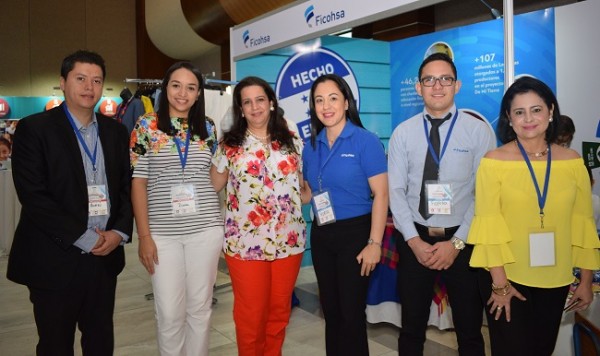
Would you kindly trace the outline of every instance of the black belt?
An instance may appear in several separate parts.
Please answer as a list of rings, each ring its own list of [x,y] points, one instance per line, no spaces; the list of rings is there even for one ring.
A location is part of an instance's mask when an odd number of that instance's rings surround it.
[[[419,234],[426,235],[432,237],[453,237],[456,232],[460,226],[448,227],[432,227],[426,226],[416,223],[414,223],[417,230]]]

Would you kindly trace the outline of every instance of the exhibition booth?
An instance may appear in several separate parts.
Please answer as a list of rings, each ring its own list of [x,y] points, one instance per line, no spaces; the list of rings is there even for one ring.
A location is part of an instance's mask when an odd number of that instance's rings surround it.
[[[457,107],[487,124],[491,131],[496,128],[500,103],[505,87],[506,62],[510,63],[515,76],[528,75],[537,77],[549,85],[556,93],[563,112],[573,118],[577,132],[571,147],[580,153],[599,182],[600,162],[600,118],[594,104],[597,100],[596,83],[600,81],[599,55],[600,43],[592,39],[590,34],[600,33],[600,27],[596,17],[600,10],[600,1],[588,1],[518,15],[510,18],[514,26],[514,58],[505,58],[505,31],[502,20],[493,20],[390,42],[326,35],[345,28],[437,3],[444,0],[400,0],[391,5],[386,0],[371,0],[367,10],[360,1],[350,5],[346,0],[330,1],[301,1],[231,29],[232,80],[239,80],[247,75],[260,76],[272,85],[287,119],[295,122],[303,139],[310,138],[308,99],[311,84],[320,74],[335,73],[345,78],[356,97],[362,121],[366,128],[377,135],[386,148],[394,128],[401,122],[422,111],[422,102],[415,89],[418,68],[422,60],[431,53],[444,52],[454,58],[462,88],[456,98]],[[383,258],[371,279],[367,310],[368,321],[374,323],[385,322],[401,326],[400,314],[401,306],[396,289],[396,268],[398,256],[392,235],[393,223],[389,220],[383,242]],[[0,172],[1,206],[0,254],[8,251],[20,209],[8,169]],[[62,98],[50,96],[36,98],[0,97],[0,119],[15,120],[59,104]],[[437,283],[432,303],[429,323],[441,329],[452,328],[451,308],[442,279]],[[572,314],[565,314],[556,349],[556,355],[571,355]],[[219,122],[226,114],[232,98],[221,93],[214,106],[207,103],[207,108],[218,108],[219,113],[207,113]],[[99,102],[97,110],[112,116],[122,102],[121,97],[106,97]],[[600,325],[600,297],[596,295],[594,303],[586,314]],[[309,241],[302,265],[311,265]],[[310,231],[311,218],[307,207],[304,214]],[[593,188],[598,195],[600,185]]]
[[[253,74],[271,82],[288,119],[296,121],[302,138],[310,137],[308,96],[312,82],[321,74],[336,73],[348,82],[358,102],[361,119],[367,129],[377,134],[386,147],[394,128],[401,122],[422,111],[422,101],[415,91],[418,68],[423,59],[431,53],[444,52],[453,57],[462,86],[455,100],[458,108],[485,122],[492,131],[496,128],[500,104],[505,88],[505,72],[510,68],[516,77],[527,75],[536,77],[548,84],[557,95],[562,111],[574,120],[577,132],[571,147],[580,153],[598,181],[600,134],[600,119],[594,105],[595,83],[599,80],[600,72],[597,63],[600,47],[597,41],[578,41],[598,32],[600,26],[592,14],[600,13],[600,2],[589,1],[512,16],[513,30],[514,58],[505,58],[505,33],[502,20],[493,20],[390,42],[323,35],[320,26],[329,25],[332,33],[340,30],[332,24],[338,21],[352,23],[353,7],[339,2],[317,4],[313,1],[296,4],[232,28],[231,35],[232,71],[236,80]],[[396,265],[398,258],[391,232],[394,226],[390,220],[386,230],[382,260],[371,279],[367,311],[368,320],[373,323],[386,322],[401,326],[400,308],[396,287]],[[452,328],[451,308],[443,282],[439,280],[432,303],[429,323],[441,329]],[[572,353],[571,339],[572,315],[566,314],[555,354],[567,355]],[[300,31],[296,40],[281,34],[277,22],[282,23],[284,17],[290,32]],[[597,294],[594,304],[588,312],[596,317],[600,298]],[[596,273],[596,292],[600,276]],[[310,216],[306,215],[310,230]],[[515,67],[506,68],[507,62]],[[306,32],[315,31],[313,36]]]

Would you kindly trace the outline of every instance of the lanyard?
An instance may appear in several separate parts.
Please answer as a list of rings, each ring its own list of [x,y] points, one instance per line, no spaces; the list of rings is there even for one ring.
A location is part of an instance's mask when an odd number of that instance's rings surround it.
[[[544,188],[543,195],[541,192],[529,158],[523,147],[517,139],[516,141],[519,149],[527,165],[531,175],[536,191],[538,199],[538,205],[540,210],[539,214],[541,223],[541,228],[544,228],[544,209],[547,197],[549,183],[551,164],[551,150],[550,145],[548,145],[547,164],[545,176]]]
[[[94,177],[93,178],[93,183],[95,183],[95,179],[97,170],[96,164],[97,150],[97,145],[99,138],[99,127],[97,130],[96,140],[95,141],[93,154],[92,154],[80,132],[77,128],[73,118],[70,113],[68,109],[66,103],[63,108],[70,123],[78,139],[84,150],[86,155],[90,160],[92,164]]]
[[[182,181],[184,180],[185,168],[187,161],[190,139],[190,129],[188,126],[186,137],[185,148],[185,150],[182,154],[181,149],[182,145],[181,142],[178,137],[174,135],[173,139],[177,146],[177,151],[179,155],[180,161],[182,168]]]
[[[338,140],[337,139],[333,146],[325,160],[325,161],[321,166],[321,143],[318,144],[317,149],[318,164],[319,170],[317,180],[318,178],[319,191],[321,192],[323,191],[322,186],[322,179],[323,169],[339,146],[339,144],[336,145],[336,144]]]
[[[443,144],[442,149],[439,156],[439,158],[432,145],[427,127],[427,120],[423,115],[423,123],[425,135],[428,143],[428,147],[431,154],[438,167],[438,172],[439,170],[440,162],[445,152],[457,118],[458,114],[458,109],[452,119],[450,127]]]

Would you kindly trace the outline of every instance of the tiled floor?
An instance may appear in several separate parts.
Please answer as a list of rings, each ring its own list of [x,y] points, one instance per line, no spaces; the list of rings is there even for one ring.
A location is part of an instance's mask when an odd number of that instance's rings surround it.
[[[155,325],[153,302],[144,297],[152,291],[149,276],[137,259],[137,247],[135,243],[126,247],[128,263],[119,277],[116,299],[116,308],[114,317],[116,346],[115,355],[132,356],[141,356],[158,355],[155,334]],[[7,256],[1,256],[0,261],[0,354],[4,356],[21,356],[34,355],[37,336],[31,308],[26,287],[12,283],[6,279]],[[297,282],[296,292],[301,302],[300,306],[293,309],[282,354],[288,356],[314,356],[325,355],[324,338],[324,324],[318,303],[316,282],[312,267],[303,267]],[[229,356],[236,355],[235,334],[232,312],[233,297],[227,273],[219,272],[215,297],[219,300],[214,306],[210,342],[210,355],[221,356]],[[368,325],[370,355],[375,356],[387,356],[396,355],[398,329],[394,326],[384,324]],[[448,356],[457,355],[455,338],[452,332],[438,330],[432,327],[428,331],[428,340],[425,346],[425,356]],[[76,355],[82,355],[79,346],[77,337],[76,346]]]

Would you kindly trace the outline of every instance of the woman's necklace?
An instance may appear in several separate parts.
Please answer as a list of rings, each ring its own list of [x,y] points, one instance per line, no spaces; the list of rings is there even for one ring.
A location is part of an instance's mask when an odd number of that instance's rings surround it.
[[[270,134],[268,134],[265,136],[259,136],[257,135],[248,128],[247,129],[248,133],[253,137],[256,139],[260,141],[267,141],[270,136]]]
[[[547,146],[545,150],[538,152],[531,152],[525,151],[525,153],[529,156],[531,156],[537,158],[544,157],[549,151],[549,146]],[[518,147],[518,145],[517,140],[514,140],[515,145]]]

